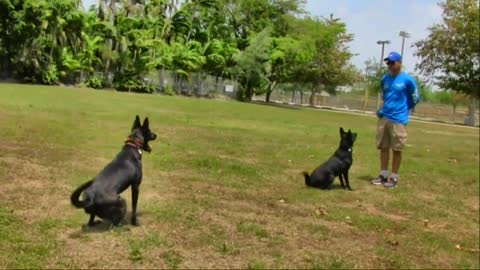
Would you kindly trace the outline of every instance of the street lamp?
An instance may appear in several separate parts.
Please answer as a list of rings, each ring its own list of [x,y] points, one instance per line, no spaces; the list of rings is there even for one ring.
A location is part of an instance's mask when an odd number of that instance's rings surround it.
[[[382,68],[383,66],[384,56],[384,52],[385,44],[390,44],[390,41],[388,40],[380,40],[376,42],[378,43],[377,44],[382,46],[381,52],[380,65]],[[377,97],[377,110],[378,110],[380,106],[381,93],[379,90]]]
[[[404,46],[405,40],[406,38],[410,38],[410,34],[408,32],[404,31],[400,31],[399,36],[402,37],[402,42],[401,53],[402,59],[403,61],[404,50]],[[415,108],[414,109],[413,107],[412,112],[415,112]]]
[[[405,40],[406,38],[410,38],[410,34],[405,31],[400,31],[399,36],[402,37],[402,40],[401,55],[403,59],[404,50],[404,46]]]

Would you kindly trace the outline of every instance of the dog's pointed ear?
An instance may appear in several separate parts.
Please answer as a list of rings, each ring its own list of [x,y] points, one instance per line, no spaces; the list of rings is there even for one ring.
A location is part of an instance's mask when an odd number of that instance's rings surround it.
[[[142,128],[147,129],[149,129],[149,120],[147,116],[144,120],[142,127]]]
[[[138,115],[137,114],[133,124],[132,129],[132,131],[136,129],[137,128],[141,127],[140,119]]]
[[[357,138],[357,133],[353,133],[352,136],[352,142],[355,142]]]
[[[344,127],[340,127],[339,132],[340,130],[340,135],[343,139],[345,133],[344,129],[342,128]]]

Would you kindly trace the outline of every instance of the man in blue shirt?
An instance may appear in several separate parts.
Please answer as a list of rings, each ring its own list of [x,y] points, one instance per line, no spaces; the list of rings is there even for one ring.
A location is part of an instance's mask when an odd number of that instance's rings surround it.
[[[402,71],[402,56],[396,52],[392,52],[384,60],[388,68],[388,73],[381,79],[381,88],[383,99],[383,107],[377,112],[378,120],[376,143],[380,153],[381,172],[377,179],[372,180],[372,184],[379,185],[383,185],[388,188],[394,188],[397,186],[402,155],[402,151],[406,143],[407,135],[407,130],[406,126],[409,120],[409,111],[414,108],[419,101],[420,97],[416,83],[413,77]],[[390,155],[390,148],[393,152],[392,173],[389,178],[388,171],[388,166]]]

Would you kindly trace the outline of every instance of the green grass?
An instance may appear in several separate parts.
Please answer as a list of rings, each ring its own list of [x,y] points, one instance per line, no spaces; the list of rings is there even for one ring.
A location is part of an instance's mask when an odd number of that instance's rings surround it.
[[[253,268],[480,268],[478,253],[456,248],[479,249],[479,129],[411,122],[408,127],[409,137],[403,160],[399,189],[389,190],[370,185],[368,179],[378,174],[378,154],[374,146],[376,119],[372,117],[298,108],[292,109],[224,101],[132,94],[71,88],[0,84],[0,182],[0,268]],[[84,228],[89,216],[69,204],[70,193],[80,184],[94,177],[119,151],[136,114],[149,117],[151,127],[159,137],[152,144],[153,152],[143,156],[144,178],[140,189],[139,212],[140,227],[125,226],[111,230],[101,227],[94,229]],[[300,172],[311,170],[330,156],[338,145],[340,125],[358,133],[351,176],[352,192],[336,189],[326,192],[305,187]],[[130,202],[130,190],[121,195]]]
[[[12,214],[11,210],[0,208],[0,250],[2,250],[2,254],[0,254],[0,268],[40,268],[44,265],[50,254],[50,250],[55,248],[57,243],[48,238],[52,237],[45,228],[45,224],[41,223],[37,224],[34,228],[30,228]]]
[[[238,231],[240,232],[249,235],[247,234],[253,235],[259,238],[268,238],[269,236],[267,230],[260,225],[257,224],[253,222],[247,222],[241,222],[238,226]]]
[[[158,235],[153,233],[150,233],[139,239],[134,237],[127,242],[127,246],[129,251],[129,259],[133,261],[142,260],[145,253],[151,249],[160,247],[167,246],[166,240],[161,239]]]

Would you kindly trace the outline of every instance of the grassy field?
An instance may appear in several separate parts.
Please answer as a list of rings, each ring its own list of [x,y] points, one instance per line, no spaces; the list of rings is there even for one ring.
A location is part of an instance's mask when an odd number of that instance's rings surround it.
[[[377,154],[374,144],[376,118],[307,109],[290,109],[233,102],[132,94],[69,88],[0,84],[0,268],[42,267],[61,268],[146,268],[157,267],[180,268],[357,268],[361,267],[378,268],[479,268],[479,130],[413,122],[409,126],[409,140],[404,157],[399,188],[392,190],[370,185],[368,181],[378,173]],[[159,136],[152,144],[153,152],[143,156],[144,175],[139,202],[139,228],[126,225],[110,230],[101,225],[93,229],[86,228],[87,214],[70,206],[69,196],[76,187],[97,174],[119,151],[130,129],[135,114],[150,117],[150,126]],[[342,190],[322,191],[305,187],[300,172],[311,170],[334,152],[339,140],[338,129],[341,125],[359,133],[354,150],[354,162],[351,172],[352,192]],[[122,196],[130,201],[130,190]]]

